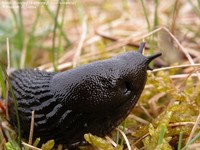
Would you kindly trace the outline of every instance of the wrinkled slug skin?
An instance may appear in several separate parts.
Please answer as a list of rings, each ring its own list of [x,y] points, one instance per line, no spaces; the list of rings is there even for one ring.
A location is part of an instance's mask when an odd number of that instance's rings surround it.
[[[91,133],[98,136],[104,136],[110,132],[124,120],[134,107],[142,92],[146,82],[148,65],[152,60],[161,55],[161,54],[146,57],[139,52],[127,52],[103,61],[98,61],[63,72],[57,73],[34,70],[29,69],[14,71],[10,76],[11,83],[17,100],[19,115],[21,126],[22,136],[28,139],[31,120],[31,112],[35,110],[34,134],[34,138],[40,137],[42,142],[52,139],[56,140],[56,144],[64,144],[69,146],[75,143],[83,141],[83,135],[86,133]],[[10,122],[16,129],[17,127],[16,112],[11,94],[9,94],[9,106]]]

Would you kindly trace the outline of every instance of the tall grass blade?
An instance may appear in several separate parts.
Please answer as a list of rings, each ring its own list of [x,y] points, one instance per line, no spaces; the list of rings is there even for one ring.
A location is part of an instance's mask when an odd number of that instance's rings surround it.
[[[166,130],[166,125],[164,123],[161,127],[160,136],[159,135],[158,145],[162,144],[163,142],[164,137]]]
[[[17,121],[18,133],[18,144],[22,143],[21,142],[21,129],[19,117],[18,107],[16,99],[14,93],[12,86],[6,71],[2,64],[0,63],[1,70],[2,70],[7,81],[9,86],[9,89],[11,93],[12,98],[14,103],[16,114]]]
[[[70,47],[71,43],[67,36],[62,28],[60,23],[57,24],[57,25],[62,34],[62,35],[64,39],[67,44],[68,47],[69,45]],[[52,19],[55,20],[55,16],[53,12],[49,9],[48,5],[44,5],[45,10],[47,11]],[[42,3],[44,0],[41,0]]]
[[[0,67],[0,82],[1,86],[2,94],[3,99],[6,99],[6,88],[5,79],[4,78],[2,69]]]
[[[123,128],[122,131],[125,132],[126,124],[126,120],[124,120],[122,124]],[[124,138],[122,137],[120,144],[122,147],[124,143]]]
[[[116,134],[116,138],[115,142],[118,146],[119,142],[119,131],[117,129]]]
[[[13,8],[14,7],[9,7],[9,8],[14,19],[15,24],[18,29],[19,27],[17,17],[17,16]],[[11,0],[9,0],[9,3],[11,3]]]
[[[192,144],[197,140],[200,138],[200,131],[196,136],[187,143],[181,150],[186,150],[190,144]]]
[[[158,17],[158,7],[159,3],[158,0],[154,0],[155,6],[154,19],[154,29],[156,29],[156,27],[157,27],[159,23],[158,20],[159,20]]]
[[[58,16],[60,8],[60,4],[61,0],[59,0],[58,3],[57,10],[56,8],[56,13],[54,21],[53,37],[52,46],[52,56],[53,62],[54,70],[57,71],[58,59],[58,55],[57,51],[55,47],[56,37],[56,31],[58,23]]]
[[[6,99],[6,87],[5,80],[3,76],[3,72],[1,68],[0,69],[0,81],[1,85],[2,95],[3,99]]]
[[[182,144],[183,132],[181,131],[179,135],[178,148],[178,150],[181,150]]]
[[[149,33],[151,29],[150,24],[147,13],[146,8],[144,2],[144,0],[141,0],[141,2],[144,13],[147,24],[148,28]]]
[[[58,50],[59,54],[58,52],[58,58],[59,58],[61,53],[62,53],[64,49],[63,50],[62,37],[62,33],[60,29],[59,31],[59,39]],[[66,9],[66,5],[64,5],[62,13],[62,19],[60,24],[61,30],[63,27],[64,21]]]
[[[38,6],[37,11],[36,18],[32,26],[32,27],[29,37],[27,41],[26,50],[27,50],[27,54],[24,62],[25,62],[26,65],[27,57],[27,56],[31,55],[29,54],[33,44],[32,43],[34,40],[34,33],[36,29],[36,27],[40,17],[40,14],[41,6]]]
[[[20,0],[18,0],[18,8],[19,6],[18,10],[19,20],[18,35],[20,40],[19,39],[20,43],[20,48],[21,50],[25,50],[25,52],[22,52],[21,55],[20,68],[23,68],[23,61],[24,59],[22,58],[26,57],[23,55],[26,55],[26,50],[24,46],[24,27],[23,23],[22,8],[22,1]]]

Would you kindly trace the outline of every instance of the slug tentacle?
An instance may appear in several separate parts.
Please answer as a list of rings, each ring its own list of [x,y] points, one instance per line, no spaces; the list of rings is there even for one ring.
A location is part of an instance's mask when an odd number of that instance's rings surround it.
[[[157,53],[153,55],[147,57],[147,62],[148,64],[154,59],[162,55],[161,53]],[[153,70],[153,67],[152,69],[149,65],[147,68],[147,70]]]
[[[146,43],[142,42],[139,47],[138,52],[142,54],[145,46],[145,44]]]
[[[50,73],[43,71],[27,69],[15,71],[11,74],[10,78],[17,101],[18,104],[19,116],[22,128],[22,136],[28,140],[31,120],[31,112],[35,111],[34,133],[32,137],[36,138],[40,137],[42,143],[43,143],[51,139],[55,140],[56,144],[64,144],[68,147],[75,144],[84,141],[83,137],[85,133],[91,133],[98,136],[104,136],[109,133],[125,119],[132,110],[139,99],[145,85],[147,77],[147,69],[150,69],[149,63],[162,54],[159,53],[146,57],[142,54],[145,44],[146,43],[141,43],[138,52],[127,52],[106,60],[97,61],[89,64],[80,66],[74,69],[58,73]],[[9,105],[10,123],[17,129],[17,123],[14,104],[11,96],[9,96]]]
[[[153,55],[147,57],[148,61],[147,62],[149,63],[156,58],[162,55],[161,53],[157,53]]]

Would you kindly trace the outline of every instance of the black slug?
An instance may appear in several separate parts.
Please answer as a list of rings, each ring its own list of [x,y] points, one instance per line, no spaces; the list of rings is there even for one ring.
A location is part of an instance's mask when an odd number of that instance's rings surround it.
[[[42,142],[46,142],[47,140],[54,139],[57,144],[63,144],[69,146],[83,141],[83,135],[86,133],[91,133],[98,136],[104,136],[110,132],[124,120],[131,111],[138,100],[145,85],[147,76],[147,70],[151,68],[148,66],[151,61],[161,55],[161,53],[155,54],[151,56],[145,57],[142,53],[144,47],[144,43],[142,43],[139,48],[139,52],[127,52],[106,60],[98,61],[63,72],[58,73],[27,69],[23,70],[14,71],[10,76],[11,83],[17,100],[22,135],[24,138],[28,138],[29,134],[32,112],[35,111],[34,134],[34,138],[40,137]],[[17,129],[17,123],[15,109],[11,95],[9,97],[9,105],[10,123]]]

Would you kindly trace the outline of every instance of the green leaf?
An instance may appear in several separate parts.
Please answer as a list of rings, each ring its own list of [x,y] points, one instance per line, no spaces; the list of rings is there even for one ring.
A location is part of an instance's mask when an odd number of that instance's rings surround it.
[[[123,149],[119,146],[118,146],[115,148],[107,141],[99,137],[93,135],[89,133],[90,134],[85,134],[84,136],[85,140],[91,144],[93,146],[99,149],[104,150],[121,150]]]
[[[53,149],[54,145],[55,145],[55,141],[54,140],[50,140],[48,141],[44,144],[42,145],[41,149],[44,150],[49,150]]]
[[[8,141],[5,145],[5,150],[20,150],[19,145],[18,147],[15,143],[14,145],[9,142]]]

